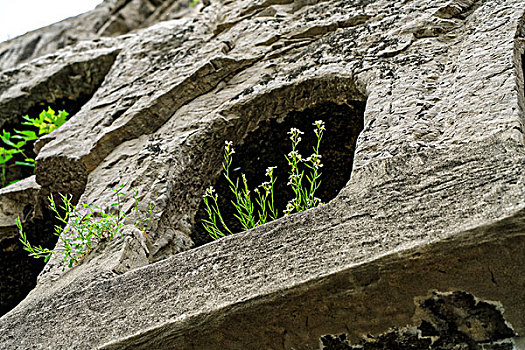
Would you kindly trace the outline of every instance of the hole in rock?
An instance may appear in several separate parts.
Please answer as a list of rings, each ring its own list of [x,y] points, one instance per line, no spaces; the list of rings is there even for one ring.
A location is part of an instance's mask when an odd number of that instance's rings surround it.
[[[58,116],[59,110],[64,110],[69,113],[68,120],[73,117],[92,96],[85,93],[75,100],[62,99],[52,102],[54,103],[42,103],[29,109],[28,112],[20,116],[20,121],[13,123],[7,123],[3,125],[2,130],[12,133],[12,136],[16,134],[14,130],[32,130],[38,133],[38,129],[34,127],[21,124],[26,120],[22,120],[22,116],[27,115],[31,118],[38,118],[39,114],[50,106]],[[11,181],[24,179],[34,174],[34,168],[23,166],[16,166],[15,161],[24,161],[24,157],[21,153],[13,157],[7,164],[6,175],[9,179],[8,183]],[[35,141],[30,141],[24,148],[24,154],[33,159],[37,156],[34,150]],[[1,140],[0,145],[2,147],[6,147]]]
[[[13,133],[14,130],[37,130],[30,126],[23,125],[23,116],[27,115],[31,118],[37,118],[42,111],[50,107],[58,114],[59,109],[67,111],[70,119],[89,101],[98,89],[115,61],[118,52],[102,55],[87,61],[73,63],[64,67],[43,83],[34,86],[28,90],[28,95],[8,101],[0,113],[0,127],[4,130]],[[14,161],[25,161],[21,154],[10,159],[8,176],[13,180],[20,180],[33,174],[33,168],[22,166],[14,166]],[[35,141],[25,145],[24,152],[29,158],[35,158],[36,154],[33,149]],[[5,146],[1,140],[0,146]]]
[[[235,151],[231,168],[234,179],[244,173],[247,177],[250,190],[268,180],[265,174],[267,167],[276,166],[274,173],[277,179],[274,191],[275,204],[280,218],[289,200],[293,198],[293,190],[287,185],[290,167],[285,157],[291,150],[291,144],[289,132],[291,128],[297,128],[304,132],[298,150],[304,158],[314,153],[312,149],[316,140],[313,123],[318,120],[324,120],[326,127],[320,148],[323,166],[320,186],[316,194],[325,204],[334,198],[350,179],[357,138],[363,127],[363,116],[366,102],[353,100],[343,104],[337,104],[333,102],[322,102],[300,111],[290,111],[282,118],[276,118],[260,121],[255,130],[247,133],[240,144],[233,145]],[[219,207],[227,225],[234,233],[243,231],[242,227],[234,215],[236,213],[231,201],[234,197],[222,172],[213,185],[219,197]],[[197,247],[212,240],[202,226],[202,220],[207,217],[202,201],[195,218],[195,225],[192,238]],[[303,166],[306,175],[310,171]]]
[[[25,94],[9,100],[0,101],[2,106],[0,113],[0,127],[5,128],[9,126],[18,125],[23,121],[22,116],[27,114],[32,117],[36,116],[45,108],[49,106],[56,110],[65,109],[71,115],[76,113],[91,98],[101,85],[116,59],[118,51],[98,55],[90,59],[63,65],[57,72],[44,78],[42,82],[29,86],[21,86]]]
[[[496,303],[476,299],[472,294],[462,291],[456,291],[451,293],[434,292],[432,296],[424,300],[416,307],[423,318],[419,327],[409,326],[398,328],[393,328],[386,332],[378,335],[368,335],[360,340],[359,344],[351,344],[350,337],[346,334],[330,334],[320,337],[321,349],[326,350],[346,349],[351,350],[374,349],[416,349],[420,350],[443,349],[514,349],[512,338],[517,335],[503,315],[502,310]]]
[[[19,240],[19,234],[17,229],[12,227],[2,227],[0,230],[0,269],[2,276],[0,280],[0,316],[8,312],[21,302],[36,285],[36,278],[43,269],[45,264],[43,259],[36,259],[28,256],[28,252],[24,250]],[[40,246],[50,248],[54,247],[58,239],[54,234],[54,224],[58,224],[57,220],[47,219],[35,219],[24,223],[24,230],[30,243],[35,246]],[[52,213],[46,213],[46,217],[51,217]],[[33,210],[28,207],[27,210]]]

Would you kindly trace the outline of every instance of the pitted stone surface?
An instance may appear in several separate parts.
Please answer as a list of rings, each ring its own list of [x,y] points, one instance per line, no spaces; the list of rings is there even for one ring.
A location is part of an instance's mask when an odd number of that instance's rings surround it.
[[[523,31],[524,2],[520,0],[302,1],[204,1],[192,10],[178,1],[132,1],[108,1],[88,15],[104,24],[83,41],[53,52],[36,52],[0,73],[0,106],[17,106],[17,114],[24,114],[34,106],[53,102],[56,72],[64,72],[77,61],[88,67],[87,76],[96,73],[101,85],[90,84],[89,98],[68,123],[39,143],[36,174],[39,199],[58,191],[72,193],[83,202],[108,207],[113,201],[111,189],[124,184],[123,191],[137,190],[144,204],[156,204],[152,227],[145,242],[130,229],[125,238],[100,246],[75,268],[62,272],[61,262],[51,259],[41,275],[37,287],[18,307],[0,319],[0,343],[17,348],[269,349],[317,349],[322,335],[346,333],[354,344],[366,334],[383,334],[393,327],[409,326],[414,315],[414,298],[434,291],[461,291],[502,304],[506,319],[518,335],[525,333],[525,299],[518,291],[524,288],[525,189]],[[330,103],[340,105],[366,101],[362,133],[358,137],[351,178],[335,198],[325,206],[279,220],[250,231],[193,249],[195,216],[205,189],[220,175],[222,147],[227,139],[239,145],[260,123]],[[23,48],[30,34],[1,45]],[[58,24],[72,29],[79,18]],[[123,20],[119,20],[119,9],[127,9]]]
[[[460,291],[456,291],[448,293],[433,292],[432,296],[416,301],[417,315],[422,318],[418,326],[407,327],[400,329],[393,329],[386,333],[378,336],[367,335],[367,338],[361,340],[359,345],[353,345],[349,343],[347,334],[321,336],[321,350],[360,350],[389,349],[393,350],[410,349],[419,350],[464,348],[465,349],[489,349],[512,350],[516,348],[512,338],[517,335],[504,319],[502,307],[496,303],[478,300],[470,294]]]

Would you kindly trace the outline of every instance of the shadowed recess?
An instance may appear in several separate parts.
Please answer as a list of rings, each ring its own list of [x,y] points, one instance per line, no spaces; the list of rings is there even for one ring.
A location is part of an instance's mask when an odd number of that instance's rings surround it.
[[[289,200],[293,198],[293,192],[287,184],[290,168],[285,157],[291,150],[291,144],[289,132],[291,128],[297,128],[304,132],[298,149],[303,157],[307,157],[313,153],[313,147],[316,141],[313,123],[318,120],[324,120],[326,127],[320,149],[323,164],[321,180],[321,184],[316,194],[325,204],[334,198],[350,179],[356,142],[359,134],[363,128],[363,117],[366,101],[349,101],[345,104],[337,104],[331,101],[318,103],[311,107],[300,111],[290,111],[282,120],[274,118],[262,121],[258,124],[256,129],[246,134],[241,144],[234,145],[235,152],[231,168],[233,177],[240,177],[242,173],[246,174],[250,191],[268,179],[265,175],[267,167],[274,166],[278,167],[274,171],[277,180],[274,192],[275,203],[281,217],[282,212]],[[228,227],[235,233],[242,231],[242,227],[234,215],[235,211],[231,201],[234,197],[229,188],[227,181],[222,174],[215,181],[214,186],[219,196],[219,207]],[[207,217],[205,210],[204,203],[201,203],[195,219],[196,223],[192,238],[197,246],[204,244],[212,240],[202,226],[202,219]],[[309,174],[309,170],[304,166],[305,174]],[[304,178],[303,183],[308,183]]]
[[[463,291],[457,291],[450,293],[434,292],[432,296],[422,301],[417,307],[422,310],[424,318],[418,327],[407,327],[399,329],[393,329],[377,336],[366,335],[357,345],[352,345],[347,334],[325,335],[320,338],[321,350],[378,350],[382,349],[397,350],[413,349],[418,350],[447,349],[476,349],[513,350],[512,337],[516,336],[514,331],[503,317],[501,308],[493,303],[475,299],[473,295]]]
[[[3,277],[0,280],[0,316],[8,312],[24,299],[27,295],[36,285],[36,280],[45,265],[44,259],[36,259],[28,256],[28,252],[24,250],[22,245],[19,240],[19,234],[15,226],[11,228],[3,228],[0,232],[0,270]],[[50,248],[55,246],[58,237],[53,234],[55,221],[48,218],[52,217],[52,213],[48,213],[45,219],[37,219],[24,223],[24,229],[28,239],[33,245],[46,247]],[[30,215],[33,208],[29,204],[24,207],[24,214]]]
[[[33,117],[49,106],[57,110],[65,108],[71,115],[79,111],[84,104],[91,99],[100,86],[115,61],[118,49],[109,53],[105,53],[88,60],[70,63],[62,67],[33,86],[23,87],[25,93],[17,96],[0,101],[0,127],[7,128],[18,125],[23,121],[21,117],[28,114]]]

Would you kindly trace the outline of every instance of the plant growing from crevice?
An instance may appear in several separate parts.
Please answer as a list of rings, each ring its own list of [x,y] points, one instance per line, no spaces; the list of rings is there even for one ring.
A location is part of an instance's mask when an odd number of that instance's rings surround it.
[[[321,204],[320,198],[315,197],[315,193],[318,189],[321,183],[320,178],[321,174],[318,169],[322,166],[319,149],[325,127],[321,120],[314,123],[315,127],[314,132],[316,136],[317,142],[313,149],[314,153],[304,160],[301,155],[297,150],[297,146],[301,140],[301,134],[304,134],[299,129],[293,128],[289,132],[292,143],[292,151],[286,157],[287,161],[291,168],[288,186],[289,184],[292,188],[296,197],[289,201],[285,210],[285,214],[289,214],[294,211],[299,212],[315,207]],[[305,175],[304,171],[299,171],[299,163],[304,163],[310,170],[310,175]],[[305,177],[309,185],[303,185],[303,181]]]
[[[9,170],[16,167],[35,167],[35,159],[29,155],[26,146],[30,145],[42,135],[48,134],[60,127],[65,123],[69,114],[63,110],[56,115],[54,110],[48,107],[48,111],[44,110],[40,113],[38,118],[31,118],[27,115],[22,118],[26,121],[21,124],[31,126],[33,129],[20,130],[16,129],[12,132],[2,131],[0,138],[5,146],[0,148],[0,165],[1,169],[0,176],[0,186],[5,187],[20,180],[11,180],[14,175],[8,174]]]
[[[264,182],[255,189],[255,203],[249,188],[247,179],[244,173],[234,180],[230,173],[232,158],[235,152],[231,141],[226,141],[225,146],[223,166],[224,174],[234,198],[231,202],[235,209],[235,217],[240,223],[243,229],[247,230],[277,219],[279,215],[274,202],[274,188],[277,179],[273,176],[275,167],[268,167],[265,173],[269,180]],[[290,167],[288,184],[293,189],[294,197],[287,204],[282,215],[288,215],[294,212],[300,212],[324,204],[315,195],[321,183],[320,179],[321,157],[319,150],[325,127],[324,122],[319,120],[314,123],[314,131],[317,141],[312,154],[308,158],[303,158],[297,149],[303,132],[296,128],[292,128],[289,133],[292,144],[292,151],[285,157]],[[218,196],[213,187],[209,187],[203,196],[206,211],[208,218],[202,220],[203,226],[212,239],[217,239],[233,233],[226,224],[218,205]],[[310,170],[309,174],[305,174],[305,170],[300,170],[302,163]],[[254,204],[257,203],[257,211]]]
[[[63,260],[70,268],[93,249],[96,244],[103,241],[110,241],[121,232],[126,220],[130,219],[121,208],[121,197],[126,195],[122,192],[123,185],[114,189],[116,201],[109,206],[109,210],[104,210],[98,206],[84,204],[75,206],[71,202],[72,196],[59,194],[61,203],[57,204],[53,196],[49,196],[50,205],[49,207],[60,224],[55,226],[55,234],[60,238],[56,248],[50,249],[39,246],[32,246],[28,241],[19,217],[16,221],[20,236],[20,240],[29,255],[35,258],[44,258],[46,263],[53,255],[61,255]],[[134,223],[146,236],[152,218],[154,206],[149,204],[146,215],[141,214],[138,208],[140,202],[137,191],[133,189],[135,205],[132,209],[135,214]],[[113,213],[109,212],[113,208]]]

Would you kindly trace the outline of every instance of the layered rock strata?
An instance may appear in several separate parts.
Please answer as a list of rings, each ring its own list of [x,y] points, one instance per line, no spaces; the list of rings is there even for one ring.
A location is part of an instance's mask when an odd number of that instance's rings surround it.
[[[154,216],[146,238],[130,224],[116,240],[100,244],[75,267],[62,272],[62,261],[53,258],[45,267],[34,290],[16,307],[0,319],[0,343],[12,348],[197,349],[370,349],[398,346],[432,349],[441,346],[461,346],[473,349],[520,349],[525,328],[525,231],[524,2],[520,0],[359,1],[338,0],[210,1],[191,9],[174,2],[126,1],[127,29],[91,30],[79,43],[19,56],[28,36],[9,41],[11,59],[0,62],[0,104],[17,112],[0,116],[6,126],[16,123],[16,117],[45,104],[74,104],[78,110],[69,122],[38,142],[33,217],[46,221],[45,198],[50,193],[70,193],[81,202],[107,207],[114,202],[112,189],[123,184],[126,194],[137,189],[143,205],[155,204]],[[325,155],[341,161],[328,163],[325,205],[211,243],[200,227],[203,193],[209,185],[219,185],[224,141],[235,142],[242,171],[260,174],[283,148],[290,122],[308,133],[317,114],[327,121]],[[78,18],[96,18],[110,28],[107,11],[116,3],[109,0],[94,11]],[[76,19],[60,23],[73,33]],[[126,211],[133,206],[132,198],[122,205]],[[150,6],[149,15],[138,9]],[[2,191],[2,204],[9,201]]]

